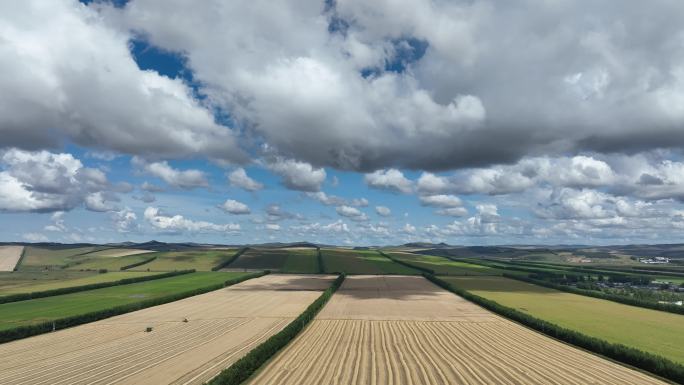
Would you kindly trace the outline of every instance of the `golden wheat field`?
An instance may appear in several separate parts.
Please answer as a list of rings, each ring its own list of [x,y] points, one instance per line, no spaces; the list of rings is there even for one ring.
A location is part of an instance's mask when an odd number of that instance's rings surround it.
[[[252,379],[251,384],[267,385],[344,384],[598,384],[664,384],[657,379],[548,338],[493,314],[435,286],[421,277],[379,276],[355,276],[347,278],[342,287],[305,331],[301,334]]]
[[[24,246],[0,246],[0,271],[13,271],[21,258],[24,248]]]
[[[267,275],[223,289],[65,330],[0,345],[0,384],[7,385],[138,384],[201,384],[214,376],[267,338],[280,330],[298,315],[328,287],[334,277],[293,275]],[[152,327],[152,332],[146,332],[146,327]]]

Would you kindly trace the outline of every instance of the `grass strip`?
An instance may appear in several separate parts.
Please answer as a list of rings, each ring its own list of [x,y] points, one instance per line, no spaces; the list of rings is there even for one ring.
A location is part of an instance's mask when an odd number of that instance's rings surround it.
[[[408,262],[395,258],[392,256],[383,252],[384,251],[377,250],[379,254],[391,260],[395,263],[414,269],[421,271],[425,273],[434,275],[435,271],[431,269],[417,265],[412,264]]]
[[[207,383],[210,385],[236,385],[240,384],[247,379],[261,367],[265,363],[297,336],[316,315],[329,299],[341,285],[345,278],[345,274],[340,274],[326,291],[317,299],[302,313],[282,330],[268,339],[252,350],[246,355],[238,360]]]
[[[0,304],[34,299],[66,294],[108,287],[135,283],[171,277],[195,272],[195,270],[183,270],[166,273],[130,278],[125,278],[120,280],[68,287],[42,291],[35,292],[14,294],[0,297]]]
[[[33,325],[28,325],[0,331],[0,343],[2,343],[59,330],[135,311],[171,302],[216,290],[242,282],[249,279],[260,277],[269,273],[265,272],[260,272],[246,275],[228,280],[224,282],[166,296],[137,302],[88,313],[53,320]]]
[[[611,343],[601,339],[589,336],[571,329],[564,328],[549,322],[529,315],[454,286],[430,274],[424,274],[426,278],[437,285],[460,296],[465,299],[493,312],[551,337],[603,356],[643,370],[678,383],[684,383],[684,365],[676,363],[664,357],[646,352],[620,344]]]
[[[503,273],[504,277],[521,281],[561,291],[595,298],[619,303],[627,305],[645,308],[677,314],[684,315],[684,307],[670,304],[662,304],[619,295],[606,293],[557,284],[550,282],[522,276]]]
[[[217,271],[221,269],[226,267],[232,263],[249,249],[249,247],[244,247],[239,250],[233,255],[229,258],[223,261],[222,261],[217,265],[211,268],[211,271]]]
[[[155,256],[150,257],[138,262],[124,266],[123,266],[119,269],[122,271],[134,268],[143,265],[147,264],[153,261],[157,258],[156,254]]]

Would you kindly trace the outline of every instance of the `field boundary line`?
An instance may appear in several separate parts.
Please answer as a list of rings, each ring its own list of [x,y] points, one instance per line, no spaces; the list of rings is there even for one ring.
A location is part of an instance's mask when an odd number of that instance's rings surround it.
[[[123,271],[147,264],[157,259],[159,252],[151,253],[153,254],[158,254],[147,258],[141,261],[127,265],[120,267],[120,270]]]
[[[320,246],[316,248],[317,252],[318,272],[320,274],[325,274],[325,266],[321,250]]]
[[[171,277],[187,274],[195,272],[194,268],[191,270],[184,270],[138,277],[126,278],[114,281],[89,284],[34,292],[13,294],[5,296],[0,296],[0,304],[22,301],[47,297],[74,293],[84,291],[116,286],[136,283]]]
[[[280,331],[253,349],[246,355],[235,362],[229,367],[205,384],[212,385],[236,385],[240,384],[246,380],[256,372],[269,360],[283,348],[303,330],[323,307],[342,284],[345,278],[344,272],[337,277],[328,289],[327,289],[296,318]]]
[[[217,271],[221,269],[225,268],[231,264],[236,260],[243,254],[251,248],[247,247],[244,247],[237,251],[237,252],[227,259],[220,262],[215,266],[211,268],[211,271]]]
[[[400,260],[393,257],[388,254],[384,253],[383,251],[377,250],[378,253],[383,256],[398,264],[426,273],[435,275],[435,271],[431,269],[411,264],[411,263]]]
[[[219,284],[214,284],[188,291],[114,307],[93,312],[62,318],[52,320],[32,325],[21,326],[14,328],[0,331],[0,343],[3,343],[80,325],[147,308],[183,299],[216,290],[242,282],[249,279],[257,278],[269,273],[267,272],[261,272],[259,273],[254,273],[231,279]]]
[[[677,383],[684,383],[684,365],[679,364],[664,357],[620,344],[612,343],[599,338],[589,336],[571,329],[564,328],[555,324],[527,314],[477,295],[446,282],[431,274],[425,274],[424,277],[440,287],[501,316],[553,338],[609,359]]]

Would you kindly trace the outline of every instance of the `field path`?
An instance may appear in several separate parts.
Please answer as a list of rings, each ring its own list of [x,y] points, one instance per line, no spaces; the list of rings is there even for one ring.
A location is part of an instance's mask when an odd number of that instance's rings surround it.
[[[6,385],[139,384],[201,384],[214,376],[268,337],[279,331],[298,315],[330,285],[334,276],[267,275],[220,290],[61,331],[0,345],[0,384]],[[154,328],[151,332],[144,332],[147,326]]]
[[[659,380],[549,338],[502,318],[434,285],[422,277],[394,276],[350,276],[308,328],[271,361],[250,383],[262,385],[367,384],[372,385],[411,384],[665,384]]]
[[[24,246],[0,246],[0,271],[13,271],[21,258],[22,253],[24,249]]]

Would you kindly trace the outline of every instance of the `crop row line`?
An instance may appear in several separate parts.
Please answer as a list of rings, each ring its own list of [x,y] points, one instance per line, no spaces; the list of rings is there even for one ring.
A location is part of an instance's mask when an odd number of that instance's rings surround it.
[[[461,297],[495,313],[549,336],[592,352],[621,362],[673,381],[684,384],[684,365],[676,363],[664,357],[646,352],[620,344],[611,343],[601,339],[589,336],[571,329],[564,328],[544,320],[540,319],[464,290],[442,280],[431,274],[424,274],[426,278],[440,287],[452,292]]]
[[[243,357],[238,360],[206,384],[210,385],[236,385],[240,384],[248,378],[300,333],[317,314],[341,285],[345,278],[345,274],[340,274],[328,289],[324,292],[295,319],[283,329],[256,347]]]

